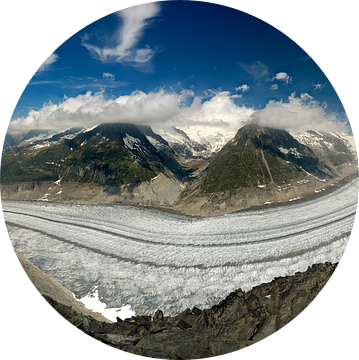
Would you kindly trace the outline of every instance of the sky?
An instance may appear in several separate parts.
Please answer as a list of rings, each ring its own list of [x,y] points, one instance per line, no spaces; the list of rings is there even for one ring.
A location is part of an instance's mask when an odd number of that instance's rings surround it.
[[[280,31],[260,20],[243,12],[224,6],[208,3],[188,1],[169,1],[144,4],[128,8],[95,21],[72,36],[44,60],[24,91],[14,111],[8,130],[12,134],[24,133],[32,129],[61,130],[70,127],[92,126],[106,122],[126,122],[145,125],[182,127],[191,125],[212,126],[236,129],[255,119],[262,125],[297,131],[308,129],[331,131],[348,131],[345,111],[333,87],[322,71],[306,52]]]

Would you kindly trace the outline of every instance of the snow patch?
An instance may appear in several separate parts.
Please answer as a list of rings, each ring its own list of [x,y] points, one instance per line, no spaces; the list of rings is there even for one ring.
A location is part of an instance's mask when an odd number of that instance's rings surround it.
[[[116,318],[118,317],[124,320],[133,316],[135,316],[135,312],[131,310],[131,305],[124,305],[119,308],[107,308],[106,303],[100,301],[98,291],[98,286],[95,286],[92,291],[85,296],[78,300],[73,293],[74,298],[79,301],[83,303],[87,309],[100,313],[105,317],[110,320],[116,322]]]
[[[174,128],[170,127],[160,129],[158,128],[153,128],[153,131],[158,134],[167,141],[171,148],[178,145],[182,146],[191,152],[193,156],[208,157],[222,149],[224,145],[231,141],[233,141],[236,134],[235,130],[224,131],[223,128],[213,127],[206,127],[199,125],[195,126],[179,127]],[[182,155],[186,157],[185,151]]]
[[[326,141],[323,141],[323,142],[330,150],[334,145],[333,144]]]
[[[287,154],[288,154],[290,150],[288,149],[286,149],[282,147],[278,147],[278,148],[282,153]]]
[[[80,133],[85,133],[90,131],[94,129],[100,125],[101,124],[97,124],[97,125],[90,127],[86,127],[81,130]]]
[[[126,147],[130,148],[128,149],[133,149],[133,144],[141,144],[141,141],[137,138],[135,138],[131,136],[126,133],[126,137],[124,138],[123,139],[124,142]]]
[[[291,202],[292,201],[294,201],[302,198],[300,196],[292,199],[287,200]]]
[[[155,177],[150,180],[152,181],[156,179],[159,178],[160,174]]]
[[[152,137],[150,136],[146,136],[146,137],[151,144],[157,149],[158,149],[164,146],[164,144],[163,144]]]
[[[47,142],[43,144],[38,144],[33,146],[32,149],[35,150],[40,149],[46,147],[48,147],[52,144],[48,142]]]
[[[304,156],[296,149],[298,148],[293,148],[287,149],[282,147],[278,147],[278,148],[283,154],[287,155],[288,153],[293,155],[297,158],[301,158]]]

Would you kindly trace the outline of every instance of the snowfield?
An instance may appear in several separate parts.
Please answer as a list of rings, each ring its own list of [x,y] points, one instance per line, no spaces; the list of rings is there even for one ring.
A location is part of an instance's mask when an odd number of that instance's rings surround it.
[[[75,294],[76,298],[82,298],[96,289],[100,300],[110,308],[120,308],[129,304],[136,314],[152,314],[158,309],[162,309],[166,315],[174,315],[188,307],[207,308],[220,301],[230,292],[238,288],[246,290],[279,276],[291,275],[298,271],[305,271],[310,264],[328,261],[335,262],[340,260],[353,225],[357,204],[358,178],[334,191],[318,198],[289,205],[235,213],[217,217],[205,218],[186,217],[132,206],[112,205],[76,205],[30,201],[2,201],[5,220],[13,246],[43,271],[57,279]]]

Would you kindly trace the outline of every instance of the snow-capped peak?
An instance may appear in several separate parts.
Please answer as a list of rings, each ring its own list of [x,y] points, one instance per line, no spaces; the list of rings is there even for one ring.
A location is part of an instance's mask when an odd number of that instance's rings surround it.
[[[355,156],[356,154],[356,148],[354,138],[353,136],[344,133],[328,132],[313,130],[306,130],[308,131],[293,133],[291,131],[291,134],[298,142],[307,146],[311,148],[321,148],[326,147],[330,150],[334,145],[330,138],[335,138],[341,140]]]
[[[219,151],[223,148],[223,146],[235,136],[236,131],[232,130],[223,131],[223,128],[198,126],[188,126],[184,127],[178,126],[180,127],[168,127],[161,129],[152,129],[160,136],[167,141],[169,145],[184,156],[202,157],[206,158]]]

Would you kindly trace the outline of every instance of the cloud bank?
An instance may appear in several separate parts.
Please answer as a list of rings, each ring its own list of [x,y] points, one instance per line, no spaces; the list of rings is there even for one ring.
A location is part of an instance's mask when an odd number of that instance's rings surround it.
[[[173,126],[183,127],[187,126],[220,127],[227,130],[237,130],[250,121],[257,121],[260,125],[295,131],[299,131],[308,129],[330,131],[347,132],[347,128],[339,120],[335,114],[327,114],[325,104],[320,104],[307,94],[302,94],[297,98],[294,92],[286,101],[270,100],[264,109],[258,110],[249,107],[236,105],[234,101],[235,95],[231,95],[229,91],[213,90],[206,92],[205,96],[196,96],[192,90],[188,89],[183,90],[179,93],[160,90],[147,93],[136,91],[128,95],[107,99],[103,90],[95,93],[89,91],[75,97],[65,98],[59,104],[47,103],[39,110],[32,110],[25,116],[11,120],[8,130],[9,134],[21,134],[33,129],[60,130],[70,127],[90,127],[101,123],[116,122],[124,122],[158,127]]]
[[[92,56],[98,59],[103,63],[110,62],[126,63],[138,67],[142,70],[148,68],[149,63],[157,50],[148,46],[141,48],[137,47],[145,29],[150,25],[151,19],[158,15],[160,11],[160,5],[157,3],[148,3],[138,6],[134,6],[118,12],[116,14],[123,22],[122,27],[119,27],[111,37],[103,38],[101,41],[112,45],[100,47],[91,43],[91,35],[87,34],[82,38],[82,45],[87,48]]]
[[[117,122],[124,122],[144,125],[161,126],[188,126],[192,125],[217,126],[236,129],[245,124],[254,112],[251,108],[237,106],[234,102],[231,93],[224,91],[213,91],[209,99],[196,96],[192,90],[183,90],[179,93],[173,92],[168,92],[163,89],[147,93],[136,91],[129,95],[121,96],[116,98],[106,99],[104,91],[93,93],[89,91],[84,94],[69,98],[65,98],[60,104],[47,103],[39,110],[30,110],[26,116],[14,119],[10,123],[7,133],[14,134],[24,133],[32,129],[62,130],[68,127],[78,127],[93,126],[100,123]]]
[[[302,94],[297,98],[295,93],[293,93],[288,97],[288,101],[269,101],[264,109],[256,111],[251,118],[260,124],[259,125],[289,130],[290,131],[299,132],[307,129],[322,131],[327,131],[348,132],[348,129],[342,121],[341,123],[335,114],[328,114],[325,109],[326,108],[325,103],[322,105],[313,99],[313,97],[306,93]]]

